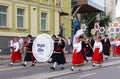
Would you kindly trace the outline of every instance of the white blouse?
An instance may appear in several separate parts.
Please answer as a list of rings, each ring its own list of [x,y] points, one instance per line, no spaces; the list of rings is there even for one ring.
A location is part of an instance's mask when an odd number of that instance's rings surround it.
[[[120,41],[114,41],[114,43],[117,47],[118,46],[120,45]]]
[[[103,46],[101,42],[97,42],[95,41],[93,49],[93,51],[97,48],[99,48],[99,52],[102,52],[103,48]]]
[[[15,42],[14,44],[13,42],[13,48],[15,48],[14,52],[17,52],[19,48],[19,42]]]
[[[82,43],[80,41],[79,43],[75,43],[73,46],[73,53],[76,49],[76,52],[80,52],[82,48]]]

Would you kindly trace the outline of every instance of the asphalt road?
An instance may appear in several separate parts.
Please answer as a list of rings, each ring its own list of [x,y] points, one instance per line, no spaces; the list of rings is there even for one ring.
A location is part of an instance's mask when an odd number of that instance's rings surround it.
[[[84,75],[84,74],[88,74],[89,77],[89,72],[91,73],[90,76],[94,76],[92,75],[96,76],[96,78],[97,79],[98,79],[97,76],[95,75],[98,75],[100,73],[98,69],[98,72],[93,72],[94,70],[91,70],[88,72],[89,71],[85,72],[87,71],[79,72],[76,68],[76,71],[72,72],[71,70],[70,72],[71,64],[71,54],[67,54],[66,57],[66,58],[68,62],[65,66],[65,70],[60,70],[60,66],[57,66],[56,70],[54,71],[49,68],[50,66],[50,64],[46,63],[39,63],[37,62],[35,66],[36,67],[31,67],[31,65],[30,67],[31,63],[28,63],[27,67],[24,67],[20,65],[22,63],[15,63],[13,67],[10,67],[8,66],[9,60],[0,60],[0,79],[43,79],[47,78],[56,79],[62,79],[60,78],[67,79],[82,79],[79,77],[83,75],[84,78]],[[108,66],[111,62],[111,64],[115,64],[116,63],[113,63],[117,61],[119,64],[120,57],[111,57],[110,59],[104,62],[106,64],[103,64],[103,66],[107,64]],[[86,63],[85,66],[82,67],[83,70],[84,68],[84,70],[88,68],[88,70],[92,68],[93,69],[95,69],[92,66],[91,61],[88,62],[90,63]],[[100,71],[104,70],[103,71],[103,73],[105,69],[106,73],[109,73],[107,72],[109,69],[109,67],[107,71],[105,68],[101,68]],[[115,68],[114,67],[111,71],[113,72]],[[115,71],[119,70],[118,66],[117,69]],[[87,79],[87,77],[85,78],[83,79]],[[95,78],[91,78],[91,79],[95,79]],[[102,76],[102,71],[101,74]],[[115,73],[110,73],[113,74]],[[60,76],[62,77],[57,77]],[[103,79],[105,79],[104,77]],[[108,79],[107,77],[106,79]],[[71,75],[68,75],[69,74]],[[56,78],[53,78],[54,77]]]
[[[86,71],[82,72],[80,71],[76,73],[71,74],[63,76],[52,78],[49,79],[120,79],[120,64],[118,65],[111,66],[109,67],[101,68],[93,70]]]

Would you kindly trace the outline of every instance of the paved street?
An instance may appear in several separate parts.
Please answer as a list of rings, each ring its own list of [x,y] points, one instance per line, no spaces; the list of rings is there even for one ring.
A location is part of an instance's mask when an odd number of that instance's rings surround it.
[[[120,71],[120,64],[112,66],[109,67],[101,68],[93,70],[81,72],[80,70],[78,73],[75,73],[63,76],[51,78],[49,79],[120,79],[120,73],[119,75]]]
[[[90,63],[86,63],[82,68],[81,66],[82,72],[78,71],[79,69],[80,68],[75,68],[75,71],[72,71],[70,70],[71,66],[71,54],[66,54],[66,57],[68,62],[65,66],[65,69],[64,70],[60,70],[60,68],[58,65],[55,71],[49,69],[50,65],[51,64],[45,63],[41,63],[37,62],[35,67],[30,67],[31,63],[28,63],[28,66],[26,67],[21,66],[20,63],[15,63],[13,67],[9,67],[8,65],[9,61],[8,59],[3,60],[5,59],[0,60],[0,79],[34,79],[32,78],[39,79],[44,79],[46,78],[55,79],[59,78],[58,79],[64,78],[65,79],[70,79],[69,77],[71,77],[72,74],[73,76],[71,79],[73,79],[73,77],[75,77],[75,79],[80,78],[80,74],[81,76],[83,75],[84,77],[84,73],[90,75],[95,75],[96,74],[97,76],[98,72],[95,70],[97,73],[91,71],[95,71],[92,69],[97,69],[99,72],[99,69],[98,69],[99,67],[92,67],[91,61],[88,62]],[[106,67],[113,65],[118,64],[120,64],[119,59],[120,61],[120,57],[110,57],[110,59],[104,62],[104,63],[102,68],[100,68],[101,71],[101,69],[103,70],[107,68]],[[91,74],[89,74],[89,70],[89,69]],[[77,74],[78,74],[78,76],[74,75]],[[113,71],[115,70],[113,67]],[[91,79],[93,79],[92,76]],[[104,69],[103,67],[104,67],[105,67]],[[109,68],[108,69],[109,71]],[[87,72],[88,71],[88,73]]]

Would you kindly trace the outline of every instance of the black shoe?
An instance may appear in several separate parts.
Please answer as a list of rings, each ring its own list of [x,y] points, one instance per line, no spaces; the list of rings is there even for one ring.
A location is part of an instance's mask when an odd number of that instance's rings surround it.
[[[31,67],[35,66],[35,64],[32,64]]]
[[[14,66],[12,65],[14,64],[9,64],[10,67]]]
[[[22,66],[26,67],[25,63],[24,65],[23,63]]]
[[[61,70],[64,70],[64,67],[61,67]]]
[[[75,70],[71,68],[70,70],[72,71]]]
[[[55,70],[55,68],[54,67],[50,67],[50,69]]]
[[[95,67],[94,63],[92,66]]]

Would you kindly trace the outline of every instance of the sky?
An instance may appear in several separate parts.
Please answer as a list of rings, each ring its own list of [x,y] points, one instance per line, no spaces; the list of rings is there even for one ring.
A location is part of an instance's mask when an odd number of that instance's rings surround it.
[[[120,17],[120,0],[118,0],[117,6],[116,9],[116,17]]]

